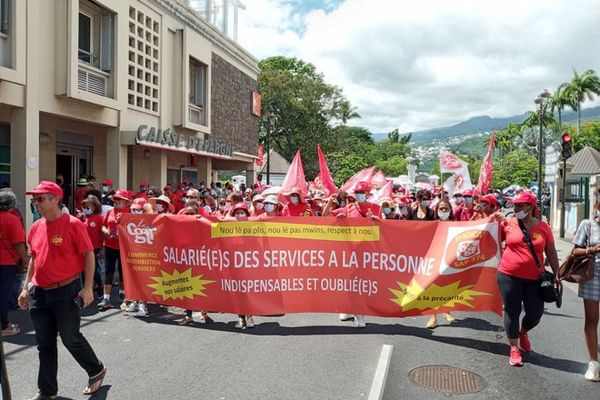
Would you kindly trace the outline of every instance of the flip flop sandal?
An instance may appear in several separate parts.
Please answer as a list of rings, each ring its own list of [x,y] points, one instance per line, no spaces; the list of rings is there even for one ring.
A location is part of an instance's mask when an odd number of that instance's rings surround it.
[[[102,371],[98,374],[93,377],[89,378],[87,387],[83,390],[83,394],[86,395],[91,395],[97,392],[100,388],[102,386],[103,380],[105,376],[107,371],[107,367],[104,367]]]
[[[19,333],[20,333],[21,329],[19,325],[13,323],[9,323],[7,327],[3,330],[1,332],[1,336],[4,337],[13,336]]]
[[[186,317],[178,322],[179,325],[182,326],[190,325],[194,322],[192,318],[186,316]]]

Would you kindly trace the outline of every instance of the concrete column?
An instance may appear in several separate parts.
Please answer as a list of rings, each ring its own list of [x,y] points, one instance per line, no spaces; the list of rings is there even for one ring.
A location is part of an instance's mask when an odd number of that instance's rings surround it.
[[[167,182],[167,152],[157,149],[150,149],[150,162],[149,179],[150,187],[157,187],[162,189]]]
[[[18,202],[18,207],[25,219],[27,230],[33,222],[33,216],[29,208],[29,198],[24,195],[26,191],[36,186],[39,182],[39,110],[28,101],[26,107],[21,109],[14,109],[11,115],[11,154],[10,158],[11,170],[11,187],[17,196]],[[37,106],[36,101],[32,102]]]
[[[197,184],[203,181],[206,182],[206,185],[209,186],[212,179],[212,159],[209,157],[205,157],[199,156],[197,159],[197,173],[198,171]]]
[[[256,178],[256,172],[254,169],[250,169],[245,171],[246,179],[246,187],[251,188]]]
[[[24,194],[26,190],[35,187],[39,182],[39,165],[40,161],[39,140],[40,127],[39,108],[39,70],[40,66],[39,47],[39,41],[36,34],[40,24],[39,7],[33,7],[30,2],[26,12],[27,27],[26,42],[26,72],[25,107],[14,109],[11,114],[11,185],[17,197],[19,204],[19,208],[25,220],[27,231],[34,220],[29,208],[29,199]]]
[[[106,171],[107,177],[112,179],[115,190],[121,188],[127,188],[128,159],[127,146],[125,145],[121,145],[121,133],[118,128],[111,128],[107,130],[106,151],[107,161]]]

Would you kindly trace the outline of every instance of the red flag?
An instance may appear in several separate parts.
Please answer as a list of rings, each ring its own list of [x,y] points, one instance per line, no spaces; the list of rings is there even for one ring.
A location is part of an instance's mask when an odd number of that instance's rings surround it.
[[[369,197],[368,201],[375,204],[378,204],[380,200],[386,198],[393,199],[393,182],[392,180],[388,180],[384,185]]]
[[[317,146],[319,165],[320,172],[318,176],[320,179],[320,185],[324,188],[326,192],[325,196],[327,197],[332,194],[336,193],[337,189],[335,185],[324,155],[320,147],[320,143]]]
[[[308,192],[308,186],[306,181],[301,158],[300,150],[298,150],[289,168],[287,173],[281,186],[281,193],[287,193],[294,187],[299,187],[305,197]]]
[[[387,180],[384,173],[380,170],[372,176],[371,181],[372,186],[376,189],[380,189],[382,186],[386,184]]]
[[[264,161],[264,146],[259,144],[258,149],[258,157],[256,161],[256,165],[259,166],[259,167],[263,165]]]
[[[374,174],[375,167],[368,167],[358,172],[349,179],[341,188],[342,191],[348,192],[352,192],[354,188],[358,183],[358,182],[363,181],[370,182]]]
[[[493,174],[492,157],[493,149],[495,138],[495,131],[491,133],[489,144],[488,147],[488,151],[483,161],[481,166],[479,178],[478,183],[474,190],[474,195],[480,195],[486,193],[490,189],[492,181]]]

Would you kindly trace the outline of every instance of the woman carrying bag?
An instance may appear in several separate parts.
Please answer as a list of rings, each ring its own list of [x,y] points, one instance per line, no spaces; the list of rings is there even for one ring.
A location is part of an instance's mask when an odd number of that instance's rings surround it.
[[[598,190],[593,214],[591,218],[581,222],[572,243],[575,245],[572,255],[577,257],[582,256],[592,256],[594,264],[594,275],[592,279],[579,284],[579,289],[578,293],[579,297],[583,298],[585,319],[584,330],[586,343],[590,358],[587,371],[584,378],[591,381],[600,381],[600,364],[598,361],[598,328],[600,296],[600,190]]]
[[[544,304],[540,282],[540,270],[537,265],[543,265],[543,255],[545,254],[554,273],[558,272],[559,264],[552,231],[549,225],[541,220],[537,206],[537,197],[531,193],[523,191],[513,201],[516,218],[512,218],[505,220],[500,224],[502,237],[507,244],[497,271],[497,281],[504,305],[504,326],[510,345],[509,364],[515,366],[523,366],[521,350],[527,352],[531,351],[531,344],[528,337],[528,332],[540,323],[544,308]],[[554,285],[558,291],[562,291],[561,283],[557,278]],[[535,251],[535,256],[526,240],[525,233],[529,236],[530,243]],[[523,304],[526,313],[520,322],[520,316]],[[503,220],[502,215],[498,214],[498,219]]]

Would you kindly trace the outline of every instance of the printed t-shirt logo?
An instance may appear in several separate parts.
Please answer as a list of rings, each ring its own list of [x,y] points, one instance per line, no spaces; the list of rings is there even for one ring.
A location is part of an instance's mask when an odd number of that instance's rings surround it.
[[[56,234],[51,237],[51,243],[56,246],[62,246],[63,241],[63,237],[60,235]]]

